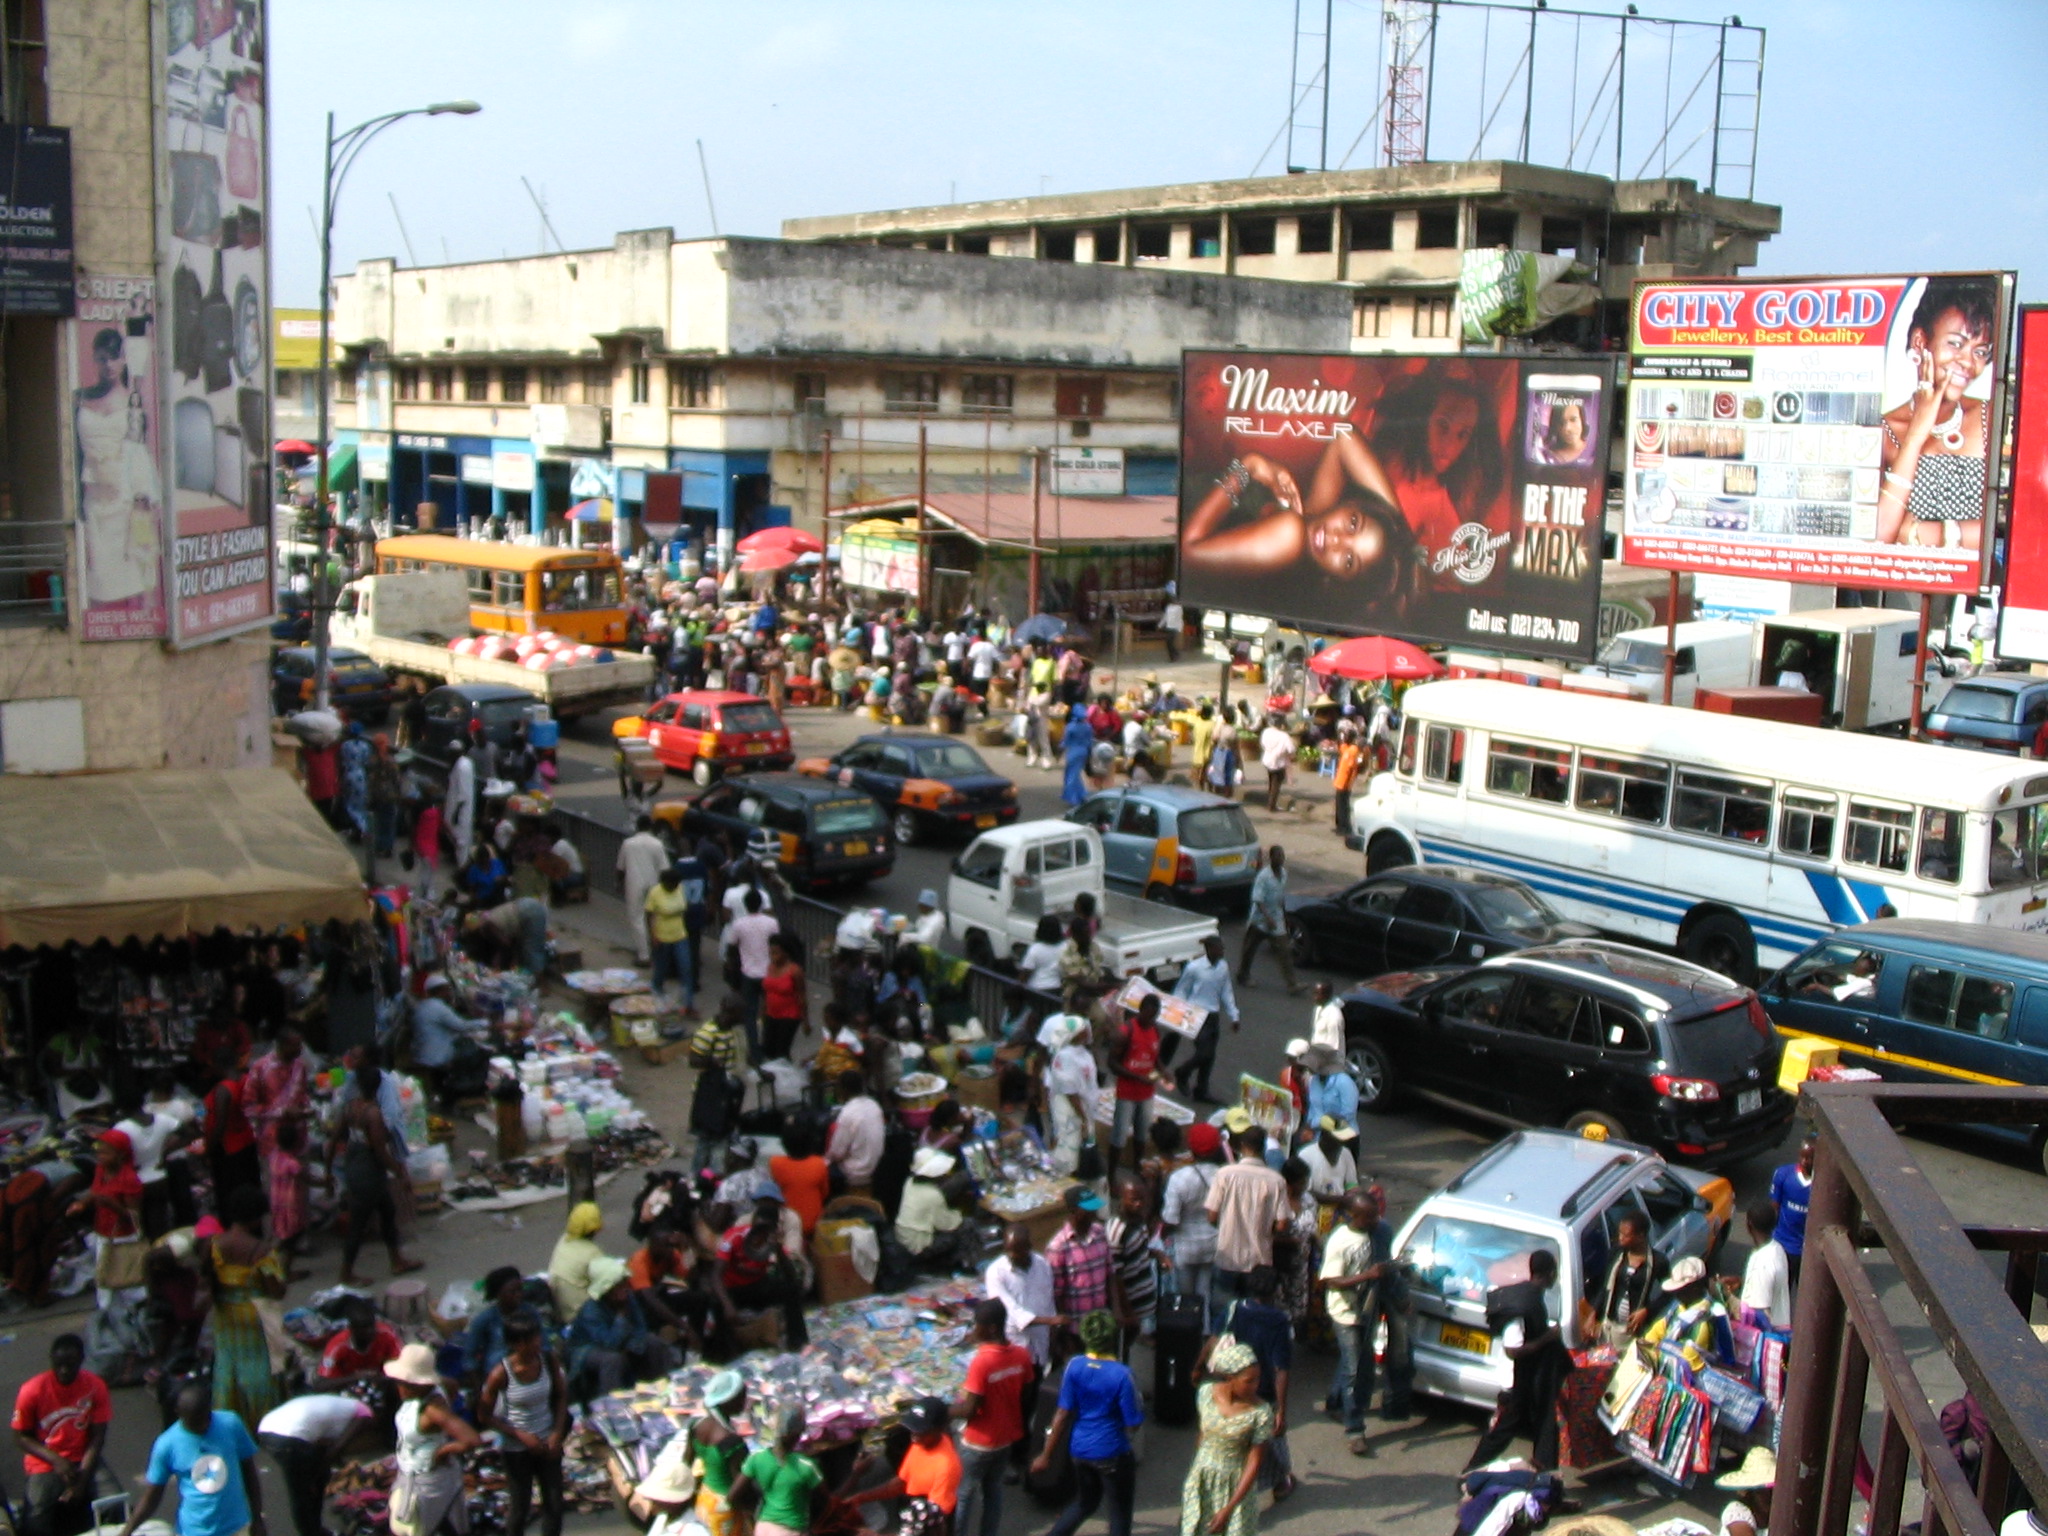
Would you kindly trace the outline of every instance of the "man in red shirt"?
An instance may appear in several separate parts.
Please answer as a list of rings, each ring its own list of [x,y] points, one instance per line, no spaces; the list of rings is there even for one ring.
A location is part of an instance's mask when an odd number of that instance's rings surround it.
[[[1034,1373],[1028,1350],[1007,1340],[1007,1306],[999,1298],[982,1301],[975,1310],[975,1336],[978,1347],[968,1366],[963,1390],[952,1406],[952,1417],[964,1420],[960,1436],[961,1487],[952,1536],[996,1536],[1000,1525],[1004,1467],[1009,1450],[1025,1438],[1022,1396]]]
[[[381,1367],[397,1359],[404,1343],[395,1329],[378,1317],[375,1307],[367,1298],[351,1297],[343,1305],[344,1328],[333,1336],[324,1347],[318,1371],[323,1391],[349,1393],[372,1403],[387,1420],[397,1410],[396,1392]]]
[[[733,1225],[718,1242],[712,1267],[711,1288],[729,1328],[737,1319],[737,1311],[780,1308],[784,1319],[782,1348],[790,1353],[803,1349],[809,1340],[803,1316],[803,1287],[794,1267],[781,1247],[780,1228],[784,1204],[779,1188],[766,1183],[757,1187],[752,1221]]]
[[[1115,1083],[1115,1106],[1111,1137],[1112,1155],[1110,1160],[1112,1171],[1127,1141],[1131,1147],[1133,1172],[1138,1172],[1149,1136],[1156,1092],[1160,1086],[1172,1087],[1172,1076],[1161,1067],[1161,1040],[1157,1022],[1161,996],[1155,992],[1146,994],[1134,1016],[1129,1016],[1112,1039],[1110,1061]]]
[[[38,1529],[84,1529],[92,1524],[90,1507],[108,1424],[111,1420],[111,1399],[103,1379],[83,1368],[85,1349],[80,1336],[65,1333],[54,1340],[49,1353],[50,1369],[32,1377],[19,1388],[12,1424],[27,1474],[27,1519]]]

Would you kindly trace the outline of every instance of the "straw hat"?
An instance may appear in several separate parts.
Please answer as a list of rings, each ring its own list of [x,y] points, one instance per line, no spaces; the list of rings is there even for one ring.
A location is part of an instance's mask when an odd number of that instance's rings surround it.
[[[955,1159],[951,1154],[938,1147],[925,1147],[918,1150],[913,1159],[910,1170],[912,1176],[928,1179],[942,1179],[953,1170]]]
[[[656,1457],[648,1476],[634,1489],[637,1495],[653,1503],[671,1505],[688,1503],[695,1497],[695,1479],[691,1469],[691,1447],[685,1434],[673,1436]]]
[[[1663,1282],[1661,1289],[1667,1293],[1680,1291],[1691,1285],[1698,1284],[1706,1279],[1707,1273],[1704,1261],[1697,1256],[1688,1256],[1678,1260],[1673,1266],[1669,1278]]]
[[[1610,1515],[1581,1514],[1552,1522],[1546,1529],[1548,1536],[1637,1536],[1636,1529],[1629,1521]]]
[[[435,1368],[435,1352],[431,1346],[423,1343],[405,1344],[397,1358],[384,1364],[383,1371],[390,1378],[408,1384],[423,1386],[432,1386],[438,1384],[438,1374]]]

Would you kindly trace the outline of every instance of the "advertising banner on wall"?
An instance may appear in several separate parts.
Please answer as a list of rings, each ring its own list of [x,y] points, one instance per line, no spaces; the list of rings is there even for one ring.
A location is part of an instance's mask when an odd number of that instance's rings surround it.
[[[1997,652],[2003,659],[2048,662],[2048,306],[2028,306],[2020,312],[2018,334],[2018,368],[2005,573]]]
[[[0,316],[73,316],[74,272],[71,145],[69,128],[0,123]]]
[[[1564,659],[1592,659],[1598,633],[1604,465],[1613,375],[1608,361],[1546,357],[1259,354],[1234,351],[1184,353],[1179,549],[1181,598],[1186,604],[1264,616],[1318,630],[1379,634]]]
[[[2009,274],[1777,279],[1718,279],[1640,284],[1633,297],[1623,559],[1641,566],[1870,589],[1973,593],[1981,584],[1992,540],[1985,532],[2003,391],[2000,373],[2012,287]]]
[[[78,514],[79,607],[85,641],[162,639],[167,632],[163,556],[164,507],[157,356],[159,336],[154,277],[96,276],[76,279],[75,318],[66,325]]]
[[[266,623],[272,611],[270,399],[272,326],[268,303],[265,30],[267,7],[259,0],[172,0],[158,9],[164,31],[159,215],[160,285],[169,320],[163,372],[172,526],[170,566],[172,638],[181,646],[217,639]]]

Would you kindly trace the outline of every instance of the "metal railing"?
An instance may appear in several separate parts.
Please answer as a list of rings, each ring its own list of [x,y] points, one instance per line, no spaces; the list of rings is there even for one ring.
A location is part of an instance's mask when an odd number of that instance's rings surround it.
[[[1816,1124],[1817,1146],[1770,1524],[1774,1536],[1845,1536],[1855,1496],[1867,1498],[1869,1536],[1898,1536],[1910,1478],[1921,1486],[1921,1536],[1992,1536],[2015,1503],[2015,1472],[2035,1508],[2048,1508],[2048,1359],[2030,1324],[2039,1256],[2048,1246],[2048,1229],[1970,1228],[1961,1223],[1934,1189],[1896,1129],[1902,1125],[2048,1124],[2048,1089],[1822,1084],[1804,1090]],[[1974,1487],[1942,1433],[1928,1390],[1880,1296],[1872,1264],[1894,1267],[1912,1302],[1991,1428]],[[1861,1430],[1873,1407],[1880,1421],[1875,1457],[1864,1453]],[[1980,1256],[1980,1250],[2006,1253],[2002,1282]]]
[[[9,520],[0,523],[0,627],[61,626],[67,622],[67,521]]]
[[[591,889],[615,896],[623,896],[623,884],[617,869],[619,850],[629,832],[608,825],[585,814],[557,806],[556,814],[563,825],[565,835],[581,856]]]

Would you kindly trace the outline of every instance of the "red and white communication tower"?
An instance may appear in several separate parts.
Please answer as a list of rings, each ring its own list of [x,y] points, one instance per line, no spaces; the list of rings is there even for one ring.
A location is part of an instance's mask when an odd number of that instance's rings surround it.
[[[1384,148],[1387,165],[1418,163],[1427,159],[1428,123],[1428,78],[1434,26],[1434,7],[1430,0],[1383,0],[1383,23],[1386,29],[1387,80],[1384,119]]]

